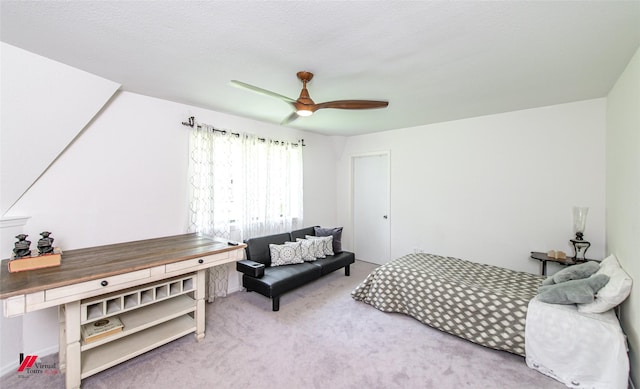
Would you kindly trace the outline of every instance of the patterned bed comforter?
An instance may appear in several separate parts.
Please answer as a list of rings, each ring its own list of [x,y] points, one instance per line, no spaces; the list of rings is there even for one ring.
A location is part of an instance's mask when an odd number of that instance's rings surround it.
[[[449,257],[444,257],[428,254],[409,254],[376,268],[351,294],[354,299],[371,305],[384,312],[400,312],[411,316],[425,324],[484,346],[525,356],[525,325],[528,302],[536,295],[538,286],[544,277]]]

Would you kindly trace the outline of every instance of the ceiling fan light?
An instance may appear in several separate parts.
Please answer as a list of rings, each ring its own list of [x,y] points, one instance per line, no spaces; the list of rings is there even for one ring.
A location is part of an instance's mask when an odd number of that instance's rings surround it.
[[[305,117],[311,116],[313,113],[313,111],[308,109],[298,109],[296,112],[298,116]]]

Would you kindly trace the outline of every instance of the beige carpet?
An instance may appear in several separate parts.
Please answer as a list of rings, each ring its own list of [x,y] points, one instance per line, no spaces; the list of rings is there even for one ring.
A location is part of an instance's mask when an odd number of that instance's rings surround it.
[[[199,343],[190,335],[86,379],[82,383],[82,389],[166,388],[399,388],[565,388],[562,384],[528,368],[523,358],[509,353],[488,349],[433,329],[407,316],[381,312],[370,306],[352,299],[349,294],[375,266],[367,263],[357,262],[352,266],[351,277],[345,277],[343,270],[282,296],[279,312],[272,312],[270,300],[255,293],[238,292],[207,305],[207,336]],[[22,374],[12,373],[0,379],[1,388],[64,388],[64,375]],[[57,355],[38,360],[43,363],[57,363]]]

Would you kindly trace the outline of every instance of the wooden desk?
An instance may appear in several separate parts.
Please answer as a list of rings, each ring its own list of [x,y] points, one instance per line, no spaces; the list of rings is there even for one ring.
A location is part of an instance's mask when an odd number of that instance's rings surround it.
[[[61,266],[15,273],[8,273],[7,259],[0,264],[0,298],[3,303],[4,317],[18,316],[28,312],[55,306],[59,307],[59,354],[60,370],[66,373],[66,388],[79,388],[82,379],[192,332],[198,341],[204,337],[206,269],[242,259],[245,244],[233,246],[194,234],[181,235],[67,251],[63,252]],[[81,337],[81,326],[115,315],[119,316],[125,325],[123,332],[87,344]]]

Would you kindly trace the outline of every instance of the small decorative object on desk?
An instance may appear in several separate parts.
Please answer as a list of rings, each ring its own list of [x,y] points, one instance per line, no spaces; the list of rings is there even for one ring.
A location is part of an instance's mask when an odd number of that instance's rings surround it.
[[[19,240],[14,244],[13,254],[14,252],[14,258],[21,258],[31,256],[31,252],[30,247],[31,241],[25,239],[29,236],[25,234],[20,234],[14,237]]]
[[[39,234],[43,237],[38,241],[37,245],[39,254],[39,255],[52,254],[54,250],[52,246],[54,239],[50,236],[51,232],[45,231]]]
[[[60,265],[62,252],[59,248],[55,248],[51,245],[54,239],[50,237],[50,232],[46,231],[41,233],[42,237],[38,242],[38,252],[29,250],[31,242],[26,239],[28,235],[24,234],[20,234],[15,237],[19,240],[15,244],[14,253],[10,261],[8,261],[8,269],[11,273],[16,272],[51,267]]]

